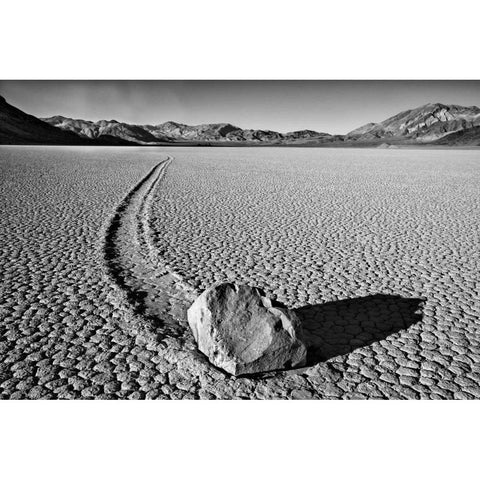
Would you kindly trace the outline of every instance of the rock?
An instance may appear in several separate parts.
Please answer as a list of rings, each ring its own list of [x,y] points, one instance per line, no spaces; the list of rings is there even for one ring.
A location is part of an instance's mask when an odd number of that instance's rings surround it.
[[[282,306],[273,305],[271,300],[261,294],[258,289],[244,285],[224,283],[217,284],[206,290],[197,298],[187,312],[188,322],[199,348],[214,365],[234,375],[258,373],[287,368],[305,366],[307,348],[303,342],[300,322],[295,313]]]

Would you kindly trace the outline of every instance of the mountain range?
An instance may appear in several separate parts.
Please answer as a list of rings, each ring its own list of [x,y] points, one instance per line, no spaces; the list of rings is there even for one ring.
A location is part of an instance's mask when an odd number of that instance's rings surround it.
[[[0,95],[0,144],[15,144],[34,145],[38,144],[59,145],[135,145],[135,143],[129,142],[119,137],[107,135],[99,137],[93,140],[76,134],[70,131],[57,128],[31,115],[27,114],[19,109],[7,103],[4,98]]]
[[[378,146],[383,148],[399,145],[426,145],[480,146],[480,108],[475,106],[467,107],[437,103],[431,103],[409,110],[404,111],[379,123],[369,123],[343,135],[336,135],[310,130],[303,130],[284,133],[266,130],[243,129],[228,123],[204,124],[192,126],[170,121],[155,125],[133,125],[112,120],[91,121],[57,116],[40,119],[28,114],[9,104],[0,95],[0,144],[106,145],[252,145],[319,146]]]
[[[251,143],[282,144],[303,143],[307,141],[332,141],[338,137],[324,133],[306,130],[291,132],[284,134],[268,130],[242,129],[228,123],[204,124],[192,126],[171,121],[156,125],[131,125],[113,120],[102,120],[95,122],[68,118],[61,116],[40,119],[49,124],[65,131],[73,132],[84,138],[96,139],[103,135],[110,135],[143,145],[154,145],[159,143],[189,143],[193,142],[200,143]]]

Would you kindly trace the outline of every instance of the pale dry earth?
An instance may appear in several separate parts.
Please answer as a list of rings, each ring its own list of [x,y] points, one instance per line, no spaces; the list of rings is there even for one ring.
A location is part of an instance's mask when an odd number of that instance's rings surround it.
[[[479,276],[480,160],[478,151],[440,151],[310,150],[274,149],[216,149],[178,152],[161,189],[157,189],[152,215],[155,246],[166,262],[194,287],[203,289],[215,281],[236,280],[260,287],[302,315],[317,351],[311,361],[328,360],[312,366],[302,377],[306,383],[299,384],[297,395],[346,398],[476,398],[480,396],[480,323]]]
[[[1,252],[0,395],[4,398],[480,398],[479,293],[479,160],[477,151],[401,151],[286,149],[264,148],[244,149],[1,147]],[[274,373],[254,378],[234,378],[215,369],[198,353],[185,321],[185,311],[198,289],[227,278],[258,286],[299,313],[312,348],[308,367],[298,371]]]

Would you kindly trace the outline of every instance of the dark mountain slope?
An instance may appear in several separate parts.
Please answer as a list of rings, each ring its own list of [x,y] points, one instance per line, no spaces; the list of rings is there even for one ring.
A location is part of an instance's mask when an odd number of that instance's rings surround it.
[[[480,146],[480,126],[476,126],[471,128],[451,133],[433,142],[433,144],[439,145],[460,146]]]
[[[6,102],[4,98],[0,96],[0,144],[57,144],[80,145],[85,144],[85,141],[73,133],[65,132],[46,123],[33,116],[27,114]]]
[[[126,142],[112,136],[106,135],[94,141],[83,138],[72,132],[64,131],[20,110],[12,105],[8,104],[4,98],[0,96],[0,144],[46,145],[131,145],[131,142]]]

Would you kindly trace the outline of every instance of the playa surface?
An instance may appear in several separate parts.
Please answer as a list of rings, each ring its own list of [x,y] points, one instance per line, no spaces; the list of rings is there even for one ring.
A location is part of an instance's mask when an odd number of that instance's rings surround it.
[[[1,201],[0,388],[1,398],[480,398],[480,320],[479,277],[480,164],[477,150],[413,150],[258,148],[151,148],[1,147],[0,151]],[[197,292],[218,280],[235,280],[259,287],[300,314],[311,348],[308,367],[296,371],[272,373],[254,378],[234,378],[212,367],[197,351],[185,320],[185,311]]]

